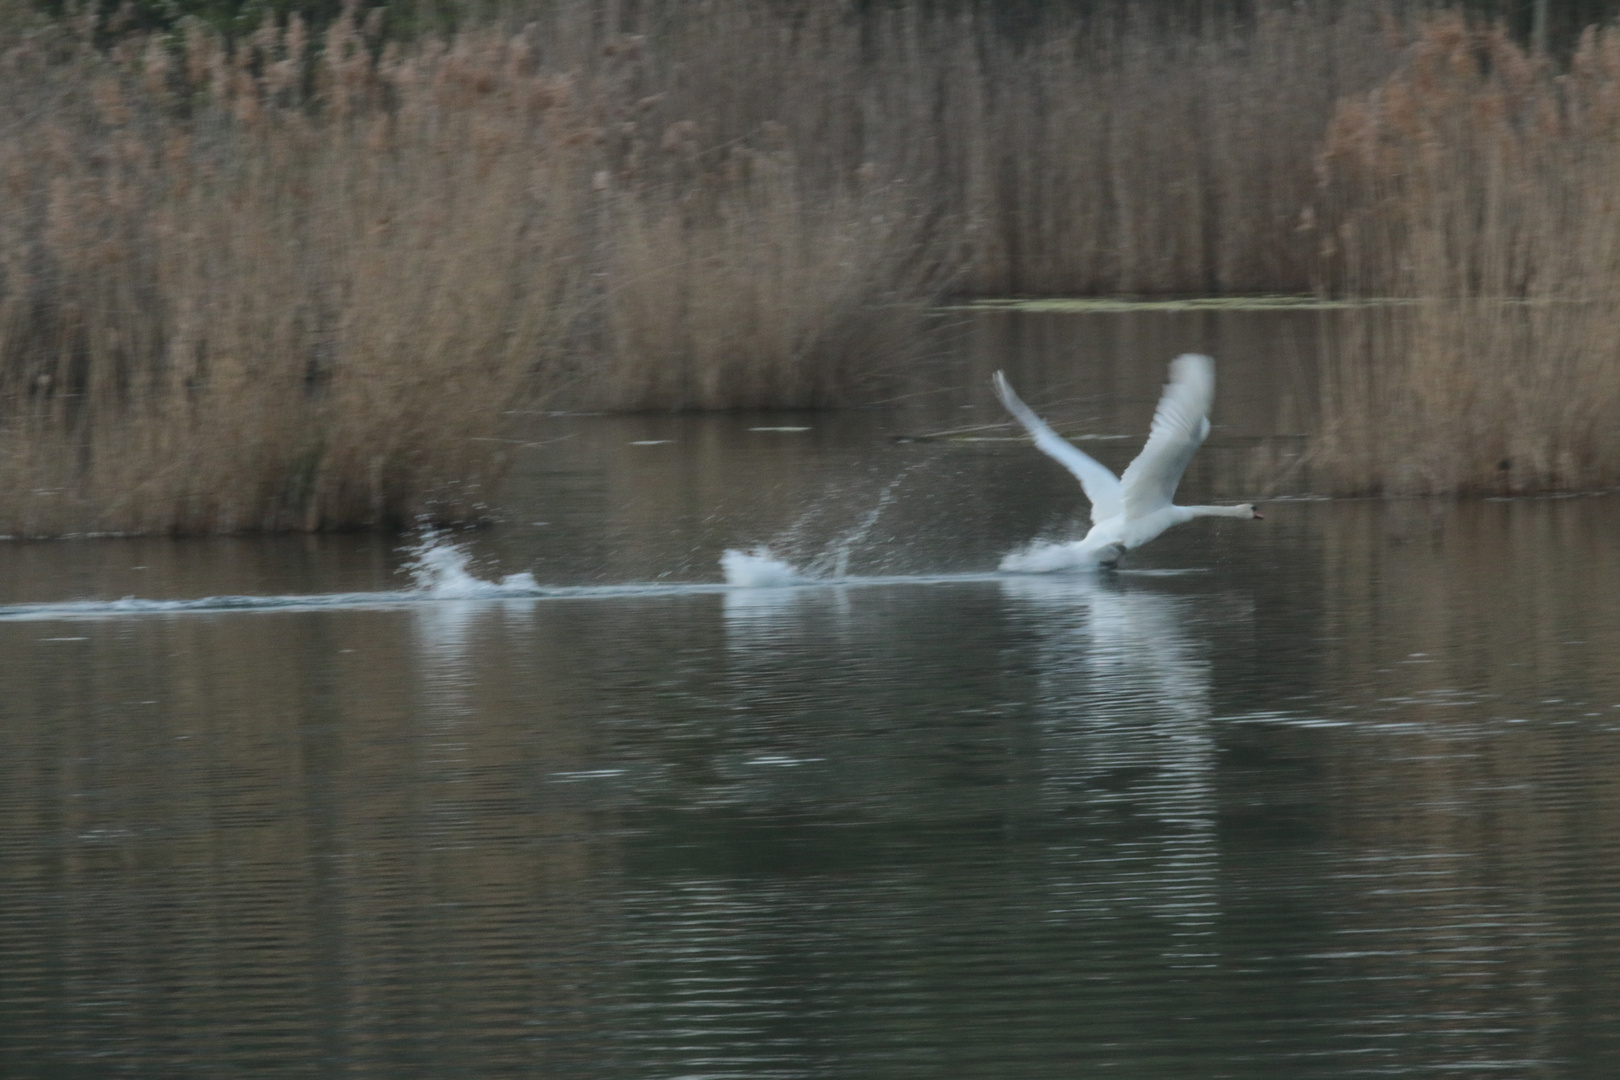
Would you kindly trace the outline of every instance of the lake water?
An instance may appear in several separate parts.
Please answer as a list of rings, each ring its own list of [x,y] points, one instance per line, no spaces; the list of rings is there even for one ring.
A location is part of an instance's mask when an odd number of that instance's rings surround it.
[[[1265,521],[1198,521],[1133,554],[1116,575],[997,576],[1005,551],[1081,528],[1085,504],[1072,480],[1001,424],[986,378],[997,365],[1063,429],[1113,437],[1082,444],[1115,465],[1134,454],[1171,354],[1200,346],[1223,358],[1215,432],[1187,481],[1189,499],[1297,491],[1310,316],[1287,317],[963,316],[908,409],[712,417],[531,417],[496,527],[431,542],[439,576],[413,586],[406,544],[360,536],[200,541],[108,540],[0,545],[0,1075],[9,1078],[294,1076],[651,1078],[892,1077],[1612,1077],[1620,1039],[1620,496],[1465,503],[1271,500]],[[721,585],[720,552],[756,546],[842,584],[732,590]]]

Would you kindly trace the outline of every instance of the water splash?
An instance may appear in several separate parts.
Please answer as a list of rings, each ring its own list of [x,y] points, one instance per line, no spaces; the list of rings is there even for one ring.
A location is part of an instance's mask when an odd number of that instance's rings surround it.
[[[469,572],[470,555],[463,545],[451,541],[442,530],[424,530],[419,541],[405,550],[411,557],[401,569],[411,575],[415,592],[437,599],[472,599],[506,596],[533,596],[541,590],[529,571],[506,575],[497,582],[480,579]]]
[[[935,459],[929,458],[906,467],[885,485],[876,502],[855,527],[833,543],[829,550],[812,562],[811,570],[830,574],[834,580],[847,579],[850,558],[853,550],[866,539],[886,508],[890,505],[899,487],[912,472],[931,463]]]
[[[1024,547],[1009,553],[1000,561],[999,568],[1002,572],[1034,574],[1067,571],[1093,571],[1110,567],[1119,559],[1119,550],[1116,545],[1106,545],[1100,548],[1086,548],[1081,541],[1058,543],[1036,541]]]
[[[748,551],[729,549],[722,554],[721,564],[727,585],[738,587],[776,587],[814,582],[825,583],[847,580],[851,553],[869,534],[884,510],[893,500],[896,491],[908,474],[926,462],[920,462],[907,467],[886,484],[875,503],[856,525],[808,563],[803,570],[774,554],[769,547],[761,545]],[[790,545],[818,510],[812,509],[802,516],[779,540]]]
[[[780,587],[805,583],[808,579],[793,565],[772,555],[768,548],[761,546],[748,552],[732,549],[725,550],[720,560],[726,583],[732,586],[752,588]]]

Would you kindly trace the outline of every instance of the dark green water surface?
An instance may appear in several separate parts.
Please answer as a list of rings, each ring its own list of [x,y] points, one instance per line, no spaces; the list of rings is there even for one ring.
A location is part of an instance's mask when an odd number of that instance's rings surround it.
[[[1073,482],[1023,442],[892,438],[998,421],[985,395],[966,390],[917,412],[722,418],[535,417],[496,528],[458,538],[482,577],[529,570],[540,583],[716,583],[721,549],[763,544],[801,564],[845,562],[849,575],[981,574],[915,583],[407,602],[387,607],[0,617],[0,1077],[279,1077],[566,1078],[1507,1077],[1611,1078],[1620,1059],[1620,497],[1460,503],[1271,501],[1266,522],[1202,521],[1166,535],[1113,576],[989,577],[1000,554],[1035,535],[1065,535],[1084,513]],[[408,588],[390,540],[0,543],[0,606],[90,599],[318,595]],[[1107,372],[1107,396],[1013,350],[1031,399],[1108,434],[1144,431],[1167,353]],[[1192,497],[1257,481],[1244,430],[1218,428]],[[1288,436],[1278,397],[1224,409]],[[1029,315],[1022,331],[1061,343],[1063,333]]]

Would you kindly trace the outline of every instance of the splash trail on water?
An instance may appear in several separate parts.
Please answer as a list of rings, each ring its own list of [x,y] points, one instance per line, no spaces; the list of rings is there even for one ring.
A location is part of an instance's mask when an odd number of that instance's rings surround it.
[[[267,613],[321,610],[381,610],[444,602],[497,602],[679,596],[721,595],[740,589],[789,586],[803,588],[954,584],[1002,580],[999,574],[900,575],[830,578],[812,577],[761,547],[751,552],[729,550],[721,558],[724,582],[645,582],[602,585],[552,586],[538,584],[529,572],[512,573],[495,580],[480,579],[471,569],[469,552],[440,533],[429,533],[405,551],[409,558],[400,569],[411,576],[411,588],[392,591],[279,595],[225,595],[188,599],[153,599],[129,597],[113,600],[80,600],[0,605],[0,622],[100,620],[159,615]],[[874,515],[863,526],[869,529]]]

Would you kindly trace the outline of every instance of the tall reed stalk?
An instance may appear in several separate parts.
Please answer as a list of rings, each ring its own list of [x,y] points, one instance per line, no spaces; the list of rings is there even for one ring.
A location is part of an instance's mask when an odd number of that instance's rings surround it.
[[[1328,219],[1326,252],[1335,277],[1352,291],[1412,298],[1417,303],[1369,316],[1335,346],[1325,382],[1329,423],[1317,452],[1317,474],[1335,492],[1408,494],[1521,492],[1620,485],[1620,440],[1613,421],[1620,407],[1620,202],[1613,179],[1620,174],[1620,30],[1593,28],[1582,38],[1566,72],[1515,44],[1500,29],[1472,27],[1455,14],[1428,22],[1402,69],[1372,94],[1345,103],[1334,120],[1322,163]]]

